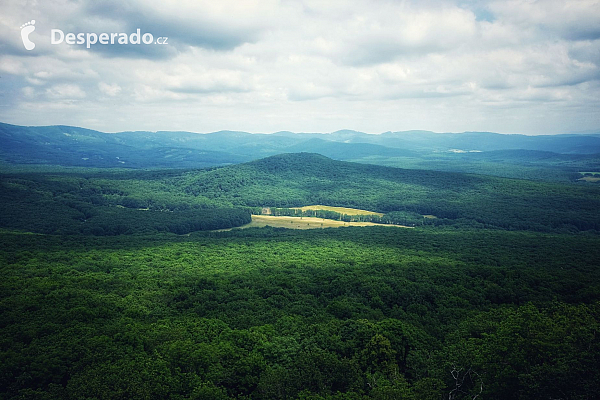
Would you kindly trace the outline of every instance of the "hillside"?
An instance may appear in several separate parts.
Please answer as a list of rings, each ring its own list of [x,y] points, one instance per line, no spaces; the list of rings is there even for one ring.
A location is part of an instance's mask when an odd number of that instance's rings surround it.
[[[81,171],[54,173],[6,173],[1,175],[0,226],[45,232],[85,232],[92,234],[132,233],[155,230],[182,233],[215,227],[226,228],[248,222],[249,214],[265,206],[288,208],[317,204],[364,209],[385,214],[390,223],[424,225],[446,225],[497,229],[574,232],[600,229],[600,205],[599,186],[592,184],[562,184],[459,173],[405,169],[338,161],[314,153],[295,153],[273,156],[243,164],[200,170],[178,171]],[[189,220],[199,221],[206,217],[208,209],[221,209],[220,215],[227,215],[227,210],[238,209],[244,214],[214,224],[185,223]],[[425,219],[422,215],[434,215],[437,219]],[[51,207],[54,211],[47,215]]]
[[[240,163],[283,153],[310,152],[318,153],[334,159],[407,168],[474,173],[541,180],[568,181],[579,171],[594,171],[600,169],[600,135],[565,135],[543,136],[508,135],[483,132],[453,133],[436,133],[424,131],[388,132],[376,135],[353,131],[339,131],[328,134],[280,132],[269,134],[252,134],[245,132],[223,131],[205,134],[186,132],[131,132],[105,133],[82,128],[64,126],[28,127],[0,124],[0,163],[4,162],[5,166],[35,164],[106,168],[199,168]]]

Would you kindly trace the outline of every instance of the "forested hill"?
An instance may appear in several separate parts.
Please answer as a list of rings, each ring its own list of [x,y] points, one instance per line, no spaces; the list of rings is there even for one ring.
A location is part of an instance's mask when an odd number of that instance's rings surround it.
[[[465,174],[405,169],[332,160],[319,154],[311,153],[294,153],[277,155],[247,163],[205,171],[187,173],[182,189],[188,193],[226,199],[237,205],[253,206],[270,205],[284,207],[311,204],[326,204],[362,208],[382,212],[403,209],[410,205],[422,203],[426,196],[436,191],[444,191],[446,195],[480,187],[487,179],[483,177]]]
[[[278,132],[270,134],[224,131],[202,134],[187,132],[148,132],[144,131],[107,133],[82,128],[65,126],[27,127],[0,123],[0,167],[3,163],[10,165],[37,164],[105,168],[200,168],[241,163],[283,153],[314,152],[334,159],[407,168],[465,172],[511,177],[566,181],[576,178],[578,171],[600,171],[600,135],[555,135],[539,136],[509,135],[485,132],[437,133],[422,131],[390,132],[371,134],[353,131],[340,131],[329,133],[302,133]]]
[[[600,188],[596,185],[580,185],[543,182],[459,173],[395,168],[332,160],[319,154],[295,153],[278,155],[242,164],[201,170],[129,171],[76,170],[72,172],[16,173],[0,173],[0,226],[47,233],[68,233],[113,234],[155,231],[169,231],[178,233],[238,226],[249,221],[251,211],[265,207],[297,207],[315,204],[357,208],[384,213],[390,218],[420,225],[427,224],[518,230],[571,232],[600,230]]]
[[[457,173],[402,169],[332,160],[319,154],[299,153],[278,155],[244,164],[203,171],[186,173],[172,181],[180,190],[188,194],[222,201],[231,206],[259,207],[263,206],[292,207],[314,204],[360,208],[384,213],[401,212],[420,216],[429,214],[437,217],[436,224],[466,224],[470,226],[541,230],[600,230],[600,201],[599,188],[592,186],[579,186]]]

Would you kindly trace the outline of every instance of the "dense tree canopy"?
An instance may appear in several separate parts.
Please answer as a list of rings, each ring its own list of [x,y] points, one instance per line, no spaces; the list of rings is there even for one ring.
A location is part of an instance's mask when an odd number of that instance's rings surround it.
[[[598,187],[577,183],[559,184],[427,171],[414,171],[336,162],[318,156],[301,154],[216,169],[187,171],[48,171],[1,174],[0,189],[0,399],[311,399],[316,400],[371,399],[592,399],[600,392],[600,237],[598,233]],[[265,205],[282,214],[298,213],[290,208],[310,204],[353,207],[384,213],[381,222],[414,223],[417,228],[359,227],[305,231],[269,228],[222,231],[218,229],[243,225]],[[329,218],[352,218],[327,211],[317,215]]]
[[[148,398],[245,398],[268,399],[291,398],[442,398],[457,386],[451,371],[473,371],[487,398],[556,398],[557,392],[566,398],[589,398],[600,389],[598,322],[600,287],[598,238],[495,231],[440,230],[436,231],[381,228],[352,228],[318,231],[286,231],[265,228],[212,234],[134,236],[115,238],[34,235],[4,232],[0,236],[3,280],[0,284],[1,387],[5,398]],[[462,386],[460,397],[480,388],[478,381]]]

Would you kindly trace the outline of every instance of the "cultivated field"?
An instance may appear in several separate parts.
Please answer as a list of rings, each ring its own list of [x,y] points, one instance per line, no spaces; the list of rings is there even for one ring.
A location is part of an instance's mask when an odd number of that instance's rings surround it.
[[[392,227],[413,228],[407,226],[387,224],[379,224],[368,222],[347,222],[311,217],[270,216],[268,215],[252,215],[252,222],[237,228],[223,229],[225,230],[251,228],[254,227],[263,227],[267,226],[276,227],[281,227],[291,229],[308,229],[331,228],[335,228],[355,226],[383,226]]]
[[[592,182],[599,182],[600,180],[600,176],[598,175],[594,175],[596,176],[585,176],[577,180],[583,181]]]
[[[579,172],[579,173],[584,176],[578,179],[578,180],[582,181],[591,182],[600,182],[600,172]]]

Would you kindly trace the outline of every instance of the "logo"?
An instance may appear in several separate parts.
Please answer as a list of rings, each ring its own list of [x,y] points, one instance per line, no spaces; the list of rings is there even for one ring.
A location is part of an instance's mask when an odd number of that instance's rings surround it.
[[[94,45],[138,45],[142,44],[147,45],[153,44],[158,45],[167,45],[168,37],[157,37],[156,40],[153,34],[148,32],[143,34],[139,28],[131,34],[114,32],[92,33],[71,33],[73,32],[66,33],[59,29],[51,29],[50,44],[55,45],[63,43],[70,45],[84,45],[88,50]],[[35,30],[35,20],[32,20],[20,26],[21,36],[25,49],[29,51],[34,49],[36,45],[29,39],[29,35]]]
[[[142,33],[139,28],[134,32],[129,35],[125,33],[108,33],[106,32],[98,34],[94,33],[65,33],[59,29],[51,29],[51,44],[54,45],[64,43],[71,45],[84,45],[89,49],[94,45],[98,44],[103,45],[113,44],[125,45],[129,44],[138,45],[143,44],[147,45],[151,44],[166,45],[169,37],[159,37],[155,40],[151,33]]]
[[[24,46],[26,50],[33,50],[35,47],[35,43],[34,43],[29,39],[29,35],[35,30],[35,20],[31,20],[31,21],[24,24],[20,27],[21,31],[21,36],[23,43]]]

